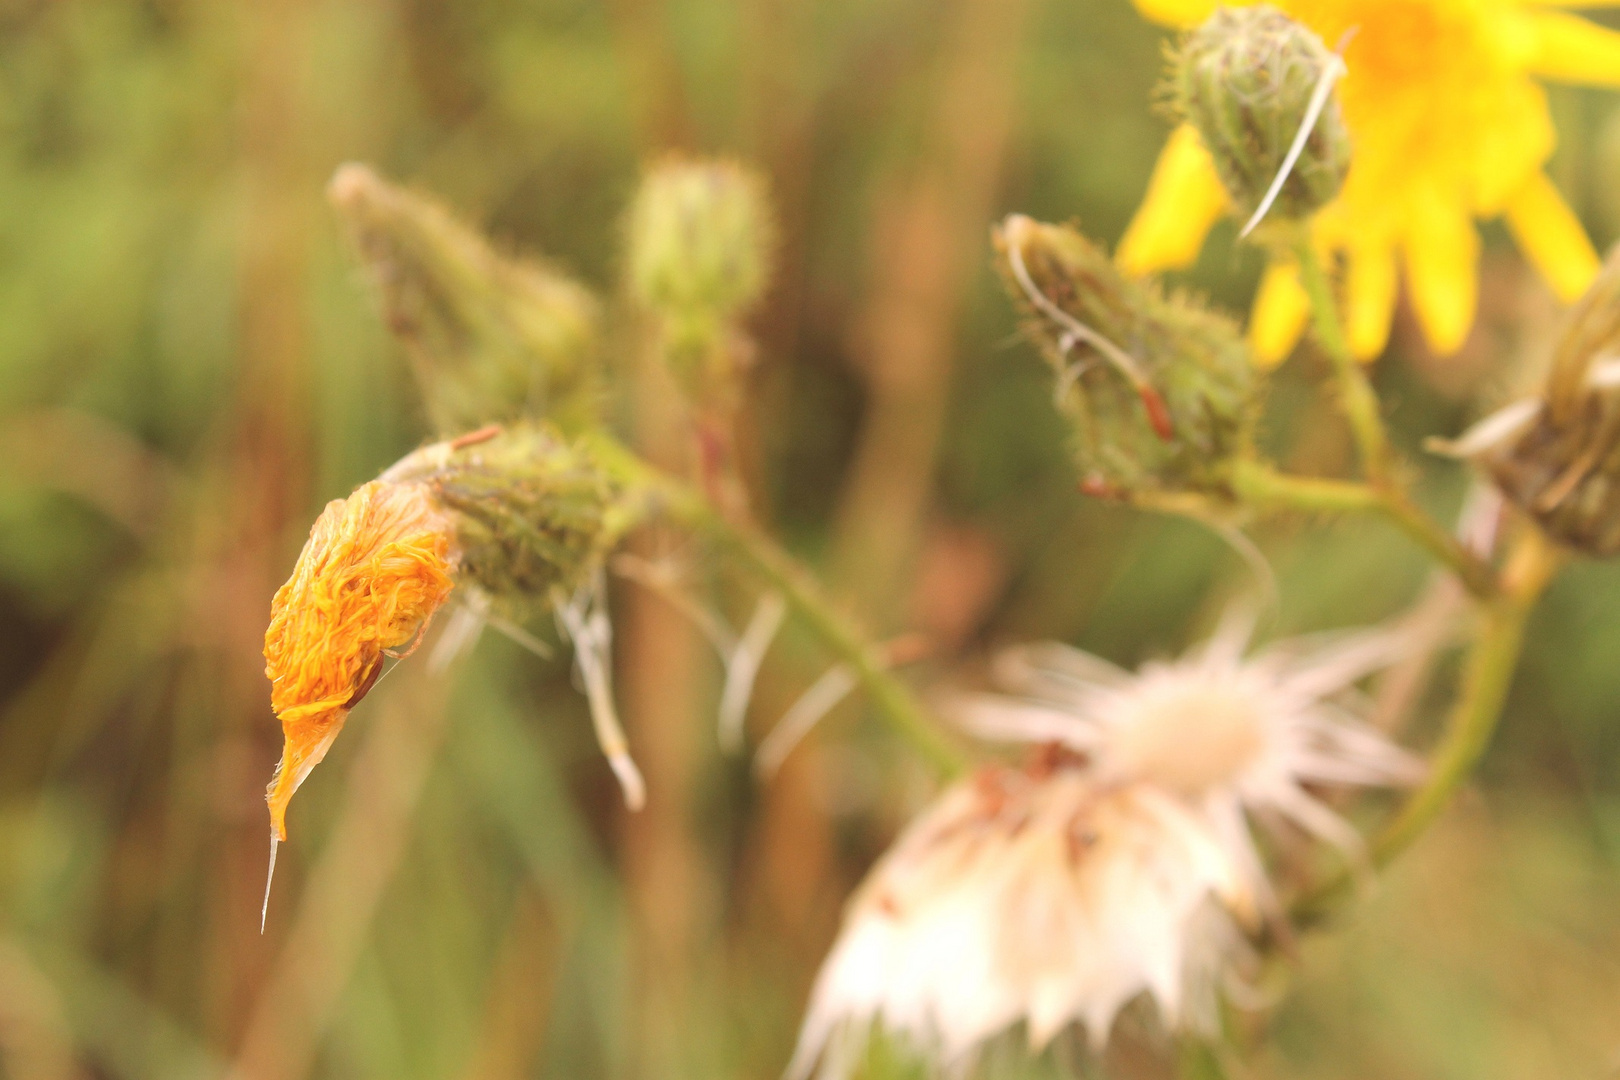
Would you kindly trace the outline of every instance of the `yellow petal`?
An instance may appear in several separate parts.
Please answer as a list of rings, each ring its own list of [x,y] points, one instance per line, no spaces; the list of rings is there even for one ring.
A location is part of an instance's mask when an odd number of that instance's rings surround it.
[[[1441,198],[1423,199],[1411,215],[1403,242],[1409,291],[1415,312],[1431,348],[1441,356],[1457,351],[1465,341],[1472,324],[1477,302],[1477,265],[1480,241],[1467,212]]]
[[[1125,272],[1138,275],[1191,265],[1196,259],[1208,232],[1228,204],[1213,162],[1194,128],[1184,124],[1172,133],[1155,166],[1144,200],[1122,238],[1116,258]]]
[[[1535,48],[1529,67],[1533,73],[1555,80],[1601,86],[1620,87],[1620,33],[1597,25],[1581,17],[1560,12],[1535,12],[1526,19],[1535,36]]]
[[[1349,251],[1346,287],[1346,331],[1352,353],[1364,362],[1376,359],[1383,351],[1387,343],[1397,292],[1397,271],[1395,253],[1387,244],[1353,246]]]
[[[1206,20],[1219,5],[1217,0],[1134,0],[1136,7],[1145,18],[1162,25],[1181,28],[1192,27]]]
[[[1578,219],[1549,179],[1539,171],[1506,205],[1506,224],[1526,257],[1546,279],[1561,300],[1571,302],[1584,293],[1598,274],[1600,260]]]
[[[1300,281],[1297,266],[1291,260],[1270,262],[1263,276],[1252,308],[1249,331],[1249,340],[1259,366],[1267,368],[1274,367],[1288,357],[1303,331],[1310,312],[1310,301]]]

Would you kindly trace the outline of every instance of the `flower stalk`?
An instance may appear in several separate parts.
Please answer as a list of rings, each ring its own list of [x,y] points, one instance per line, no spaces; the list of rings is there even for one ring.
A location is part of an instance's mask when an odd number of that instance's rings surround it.
[[[1293,476],[1279,471],[1270,465],[1250,460],[1234,463],[1230,479],[1235,494],[1252,505],[1285,507],[1309,512],[1370,513],[1382,516],[1456,575],[1473,596],[1488,601],[1498,590],[1494,571],[1488,564],[1411,503],[1402,491],[1361,482]]]
[[[1535,604],[1563,562],[1562,554],[1537,529],[1527,528],[1504,569],[1502,593],[1482,606],[1483,624],[1466,660],[1463,686],[1447,722],[1445,735],[1432,757],[1430,776],[1375,841],[1371,850],[1376,863],[1384,865],[1409,846],[1436,817],[1480,761],[1496,729],[1522,650],[1525,626]]]
[[[1315,246],[1308,237],[1302,237],[1295,245],[1302,284],[1309,298],[1315,333],[1332,363],[1344,411],[1352,431],[1366,476],[1372,484],[1383,487],[1393,487],[1391,454],[1378,399],[1360,363],[1355,359],[1340,319],[1330,283]]]

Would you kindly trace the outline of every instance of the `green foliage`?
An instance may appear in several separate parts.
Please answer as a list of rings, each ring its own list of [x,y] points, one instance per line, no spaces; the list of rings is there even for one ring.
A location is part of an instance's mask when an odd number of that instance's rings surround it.
[[[1163,40],[1121,0],[1042,0],[1030,6],[1014,65],[950,98],[950,5],[913,0],[628,4],[317,0],[271,5],[175,0],[14,1],[0,7],[0,1068],[13,1079],[227,1077],[282,965],[311,962],[297,927],[321,889],[349,917],[329,929],[352,948],[325,1016],[286,1021],[313,1049],[299,1076],[368,1079],[774,1077],[790,1052],[799,1008],[848,890],[915,805],[923,781],[841,711],[772,786],[715,752],[712,727],[630,733],[666,756],[645,819],[625,820],[564,658],[550,665],[487,634],[438,704],[390,674],[367,699],[302,799],[300,844],[283,849],[267,935],[256,932],[264,868],[263,785],[280,745],[258,659],[268,605],[319,508],[440,432],[490,419],[424,415],[410,360],[366,301],[391,288],[366,279],[321,194],[339,164],[359,159],[442,198],[467,229],[424,209],[471,265],[499,266],[572,313],[554,354],[501,309],[468,311],[429,277],[404,276],[444,350],[505,335],[500,393],[525,406],[598,390],[528,365],[539,355],[599,357],[606,389],[629,396],[637,343],[593,330],[626,273],[619,228],[645,162],[670,145],[723,151],[762,169],[783,222],[776,289],[749,326],[760,346],[741,421],[764,516],[788,522],[795,549],[814,555],[835,545],[844,483],[862,428],[874,283],[899,261],[941,272],[951,410],[915,490],[927,520],[893,626],[957,600],[959,622],[930,624],[937,665],[974,662],[986,643],[1055,636],[1127,663],[1176,650],[1216,616],[1240,567],[1205,531],[1085,499],[1039,363],[1021,346],[990,270],[947,273],[957,256],[914,208],[920,195],[950,203],[950,181],[924,185],[944,99],[972,115],[986,83],[1012,100],[991,204],[1118,235],[1165,133],[1146,105]],[[1260,1079],[1429,1075],[1487,1080],[1598,1074],[1613,1049],[1614,879],[1620,864],[1620,746],[1613,715],[1620,572],[1590,563],[1556,587],[1531,629],[1528,662],[1469,815],[1435,834],[1344,935],[1309,937],[1304,991],[1278,1016],[1273,1047],[1243,1064]],[[1383,523],[1280,521],[1254,531],[1279,576],[1279,634],[1388,617],[1423,587],[1422,561]],[[390,710],[414,721],[439,709],[447,723],[395,853],[324,867],[365,762]],[[1513,380],[1509,349],[1441,370],[1397,334],[1396,354],[1376,371],[1400,445],[1462,424],[1467,400]],[[1261,430],[1269,454],[1303,472],[1333,472],[1348,451],[1308,353],[1282,372]],[[1218,388],[1167,386],[1177,436],[1222,454],[1247,439],[1246,394],[1234,367]],[[1086,384],[1176,484],[1219,481],[1142,425],[1138,395],[1096,363]],[[818,675],[827,658],[792,627],[760,675],[754,734]],[[1146,1077],[1167,1048],[1145,1035],[1135,1056],[993,1060],[994,1075]],[[1570,92],[1556,168],[1596,206],[1615,185],[1586,180],[1584,148],[1612,106]],[[542,584],[614,525],[583,515],[535,543],[523,578]],[[687,839],[674,856],[688,889],[648,893],[648,819]],[[469,469],[457,489],[496,547],[520,549]],[[1213,254],[1200,284],[1241,305],[1245,262]],[[1455,510],[1466,479],[1453,465],[1425,463],[1436,508]],[[1488,297],[1525,295],[1512,263],[1485,255]],[[682,911],[690,954],[673,958],[649,934]],[[648,984],[670,969],[682,974],[673,1006],[653,1009]],[[562,448],[566,484],[599,491],[589,466]],[[657,802],[681,781],[704,793],[696,807]],[[960,265],[987,262],[982,221]],[[418,270],[399,232],[386,265]],[[376,873],[376,906],[358,906],[357,879]],[[721,589],[718,604],[741,626],[748,604]],[[718,675],[693,649],[698,688]],[[552,257],[539,271],[513,253]]]

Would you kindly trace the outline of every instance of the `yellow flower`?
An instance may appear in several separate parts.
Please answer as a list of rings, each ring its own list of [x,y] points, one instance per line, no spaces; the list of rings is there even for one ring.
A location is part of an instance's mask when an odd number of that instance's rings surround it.
[[[1341,108],[1352,139],[1353,159],[1343,190],[1313,221],[1313,239],[1323,254],[1343,256],[1347,332],[1356,355],[1372,359],[1385,345],[1397,292],[1398,264],[1403,264],[1411,302],[1430,345],[1442,355],[1461,347],[1475,315],[1479,242],[1473,219],[1502,217],[1519,246],[1561,298],[1570,302],[1583,292],[1597,274],[1598,258],[1580,223],[1541,169],[1556,141],[1542,88],[1531,77],[1620,88],[1620,34],[1532,0],[1278,0],[1277,6],[1334,45],[1355,29],[1344,54],[1349,72],[1339,85]],[[1227,202],[1212,162],[1194,130],[1185,125],[1173,133],[1155,168],[1144,202],[1121,243],[1118,258],[1124,269],[1137,274],[1190,265]],[[1278,259],[1266,271],[1252,312],[1250,334],[1258,357],[1273,364],[1287,355],[1304,327],[1308,305],[1294,266]],[[1170,26],[1195,26],[1215,10],[1214,0],[1135,0],[1145,16]]]

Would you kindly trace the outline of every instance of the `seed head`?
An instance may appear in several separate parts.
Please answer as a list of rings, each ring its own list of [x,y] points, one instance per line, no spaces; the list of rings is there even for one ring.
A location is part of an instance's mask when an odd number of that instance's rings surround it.
[[[1311,128],[1268,213],[1276,219],[1303,220],[1337,196],[1350,163],[1350,142],[1337,105],[1327,88],[1342,69],[1342,61],[1311,31],[1269,5],[1220,9],[1184,39],[1173,62],[1170,88],[1175,109],[1196,127],[1241,218],[1252,218],[1281,172],[1298,135],[1309,124]],[[1319,115],[1312,115],[1313,103],[1323,95]]]
[[[1505,495],[1534,518],[1551,537],[1575,549],[1603,558],[1620,553],[1620,249],[1618,245],[1610,254],[1597,280],[1572,310],[1566,330],[1555,352],[1544,395],[1515,403],[1483,420],[1447,450],[1475,461],[1488,472]]]

